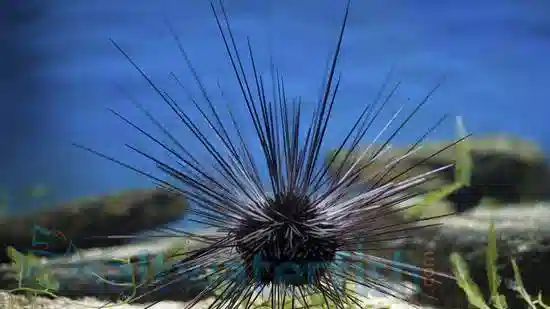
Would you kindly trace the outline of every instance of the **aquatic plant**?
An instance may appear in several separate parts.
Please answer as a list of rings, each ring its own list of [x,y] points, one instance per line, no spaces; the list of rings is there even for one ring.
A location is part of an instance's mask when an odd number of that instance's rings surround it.
[[[12,262],[10,266],[16,275],[17,287],[7,291],[9,293],[25,293],[31,302],[35,297],[42,296],[47,296],[53,298],[58,298],[57,292],[61,284],[52,268],[42,263],[40,258],[30,253],[23,254],[9,245],[6,249]],[[120,263],[122,268],[130,269],[131,277],[131,282],[127,283],[121,283],[108,280],[96,273],[90,268],[87,275],[92,278],[92,276],[110,286],[127,286],[129,290],[117,300],[115,304],[105,305],[104,309],[127,303],[131,301],[136,295],[138,285],[137,278],[137,274],[129,258],[126,259],[112,259],[111,261]],[[154,273],[149,276],[154,278]]]
[[[188,91],[190,103],[199,114],[209,130],[204,129],[190,114],[188,107],[183,107],[169,94],[159,87],[117,42],[112,43],[200,144],[202,149],[186,146],[140,103],[133,102],[163,134],[163,138],[158,137],[116,111],[111,112],[176,160],[175,164],[155,156],[148,151],[128,144],[129,149],[154,163],[169,181],[123,161],[82,145],[76,146],[150,178],[161,186],[183,194],[193,205],[189,212],[197,217],[193,221],[218,230],[221,234],[207,238],[181,229],[165,229],[167,237],[185,236],[202,242],[205,246],[174,255],[175,263],[148,285],[149,291],[132,299],[138,299],[182,280],[195,269],[215,266],[216,270],[206,275],[209,285],[187,306],[192,307],[207,295],[217,292],[217,296],[210,308],[251,307],[260,294],[269,292],[268,304],[273,308],[294,307],[296,300],[321,295],[316,301],[342,308],[347,304],[360,304],[355,291],[350,289],[345,281],[401,298],[390,280],[378,277],[355,278],[356,271],[368,263],[375,263],[409,277],[450,276],[432,270],[383,258],[377,253],[394,249],[396,239],[413,236],[415,231],[432,226],[428,218],[395,221],[391,216],[410,207],[398,207],[400,203],[416,196],[408,189],[431,180],[437,173],[452,167],[452,164],[403,180],[386,176],[404,157],[392,158],[383,169],[372,173],[373,184],[366,188],[358,174],[370,165],[358,163],[366,156],[369,163],[378,160],[394,139],[425,104],[437,88],[432,89],[401,122],[397,122],[403,108],[394,114],[358,158],[345,157],[338,169],[338,177],[329,177],[328,170],[320,155],[340,84],[336,70],[350,8],[348,0],[321,99],[317,103],[309,123],[304,118],[304,104],[299,100],[291,100],[286,94],[284,77],[272,64],[267,79],[259,72],[250,40],[247,45],[248,67],[245,71],[244,55],[238,50],[227,12],[221,2],[210,5],[249,118],[237,118],[229,107],[225,116],[214,105],[175,31],[171,30],[180,51],[201,92],[204,106]],[[341,141],[329,164],[345,149],[351,152],[357,151],[376,120],[397,89],[397,84],[387,97],[365,106]],[[255,133],[262,158],[258,161],[253,154],[254,146],[246,140],[243,131],[247,125]],[[425,203],[430,203],[460,187],[462,183],[452,187],[434,191],[427,197]],[[408,154],[417,150],[429,133],[442,123],[444,116],[410,147]],[[437,154],[456,145],[464,137],[432,154]],[[185,89],[176,75],[171,76]],[[464,170],[459,167],[457,173],[463,174]]]
[[[451,254],[450,258],[453,272],[457,283],[467,296],[468,301],[471,306],[480,309],[509,309],[505,296],[499,293],[499,288],[502,282],[497,272],[497,257],[496,234],[494,223],[490,224],[488,242],[486,250],[486,265],[490,296],[489,302],[485,299],[476,283],[471,278],[468,269],[467,264],[460,254],[455,252]],[[512,257],[511,262],[514,274],[514,288],[517,293],[525,302],[526,308],[531,309],[550,309],[550,305],[543,303],[543,296],[539,293],[535,299],[528,293],[524,287],[519,268],[515,260]]]

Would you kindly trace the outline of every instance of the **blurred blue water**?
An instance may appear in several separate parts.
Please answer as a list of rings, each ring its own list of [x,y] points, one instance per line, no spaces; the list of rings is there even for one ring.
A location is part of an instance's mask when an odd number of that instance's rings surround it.
[[[167,110],[139,76],[108,41],[112,37],[160,84],[184,104],[185,97],[167,76],[173,70],[191,87],[195,87],[175,43],[163,21],[165,17],[173,24],[205,84],[216,94],[218,79],[226,91],[235,90],[235,83],[207,1],[179,0],[51,1],[48,11],[34,25],[29,33],[31,45],[51,60],[35,74],[47,88],[41,99],[54,104],[47,115],[55,125],[51,130],[44,130],[40,138],[48,141],[48,146],[37,150],[34,144],[22,150],[17,173],[10,173],[9,185],[40,182],[54,189],[60,199],[150,185],[149,180],[132,172],[72,147],[69,142],[77,142],[147,168],[151,165],[133,157],[122,144],[127,141],[145,147],[151,144],[105,110],[109,106],[149,128],[153,128],[115,87],[119,84],[156,114],[185,143],[196,145],[189,134]],[[491,132],[510,132],[533,140],[550,149],[546,126],[549,114],[550,82],[550,2],[537,0],[434,1],[354,0],[339,68],[343,79],[326,147],[336,146],[351,120],[372,99],[391,67],[395,65],[394,81],[403,80],[403,86],[398,98],[417,102],[445,75],[446,81],[417,119],[416,125],[399,136],[397,142],[410,143],[444,113],[463,116],[468,129],[476,134]],[[245,35],[249,35],[262,64],[271,53],[285,77],[289,95],[312,100],[317,99],[327,60],[332,51],[344,8],[344,1],[228,0],[226,4],[235,31],[243,44]],[[433,138],[450,138],[452,133],[452,121],[436,133]],[[237,114],[246,117],[243,104],[234,100]]]

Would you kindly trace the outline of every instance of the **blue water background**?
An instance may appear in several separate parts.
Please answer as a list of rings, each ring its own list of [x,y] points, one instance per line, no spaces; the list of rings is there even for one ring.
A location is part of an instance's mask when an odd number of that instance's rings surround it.
[[[49,125],[20,149],[16,160],[4,174],[4,185],[12,189],[37,182],[51,188],[58,200],[115,191],[120,189],[151,186],[150,180],[71,146],[70,142],[77,142],[151,170],[151,164],[133,155],[122,144],[128,141],[148,150],[150,144],[105,109],[112,108],[135,120],[147,129],[153,128],[115,87],[119,84],[149,109],[187,145],[197,145],[188,132],[166,108],[108,40],[113,38],[163,87],[185,104],[184,96],[167,76],[173,70],[191,87],[195,87],[175,43],[163,21],[166,17],[174,26],[204,82],[216,94],[216,80],[231,94],[238,117],[247,117],[244,105],[235,92],[235,82],[207,1],[179,0],[51,1],[50,7],[39,20],[28,26],[29,45],[44,54],[50,61],[34,73],[45,89],[40,98],[51,107],[42,117]],[[439,1],[354,0],[338,71],[344,74],[325,149],[336,146],[350,123],[364,105],[372,100],[389,70],[395,66],[393,81],[401,80],[403,84],[396,104],[405,103],[409,109],[445,76],[445,82],[416,120],[415,125],[398,135],[397,143],[411,143],[443,114],[462,115],[469,130],[475,134],[505,132],[531,139],[550,151],[547,125],[550,109],[550,17],[550,5],[547,1],[475,0],[457,1],[443,0]],[[316,100],[343,13],[344,1],[314,0],[230,0],[225,2],[241,48],[246,35],[250,36],[254,49],[264,67],[271,54],[285,77],[289,96],[301,96],[308,100]],[[431,136],[436,139],[454,137],[452,120]],[[254,138],[250,127],[246,127],[247,137]],[[219,100],[216,107],[223,108]]]

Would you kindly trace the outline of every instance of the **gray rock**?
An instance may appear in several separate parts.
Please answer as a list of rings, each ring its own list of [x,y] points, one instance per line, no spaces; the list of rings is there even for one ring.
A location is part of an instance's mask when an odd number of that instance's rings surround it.
[[[144,283],[137,289],[136,296],[152,290],[152,284],[144,284],[156,275],[168,269],[171,264],[165,257],[172,256],[174,251],[185,246],[185,250],[195,250],[202,247],[204,243],[181,236],[171,238],[163,238],[110,248],[84,250],[73,255],[42,260],[40,267],[35,267],[27,274],[25,283],[32,284],[33,278],[43,269],[47,269],[60,284],[59,290],[55,291],[57,295],[72,298],[78,298],[92,296],[100,299],[111,300],[119,300],[122,295],[127,295],[132,289],[132,271],[137,272],[137,283]],[[138,302],[142,303],[166,300],[189,301],[199,294],[209,284],[204,278],[205,270],[199,269],[188,276],[180,276],[178,281],[165,288],[140,298]],[[2,265],[0,269],[1,289],[14,289],[17,284],[17,273],[7,265]],[[123,259],[130,258],[134,265],[116,263],[113,259]],[[212,231],[206,230],[200,234],[204,236],[212,235]],[[118,284],[108,284],[98,277],[108,280]],[[212,295],[203,295],[207,297]]]
[[[473,137],[466,139],[472,150],[473,168],[472,173],[471,186],[460,190],[448,198],[458,211],[462,211],[490,201],[495,204],[528,203],[544,200],[550,200],[550,167],[544,153],[536,144],[521,139],[506,135],[490,135],[485,137]],[[454,147],[434,155],[453,142],[427,142],[422,144],[420,149],[412,153],[402,160],[400,164],[391,170],[384,179],[400,176],[396,179],[402,179],[429,171],[455,162],[456,158]],[[409,151],[411,147],[394,147],[373,162],[366,168],[362,170],[362,177],[366,183],[372,182],[372,176],[375,171],[379,170],[392,159],[398,158],[404,155]],[[428,191],[439,188],[444,184],[449,184],[453,182],[454,170],[450,169],[441,173],[434,181],[427,182],[414,189],[422,191]],[[331,166],[331,170],[334,175],[344,159],[346,154],[342,151]],[[364,166],[378,150],[380,146],[373,145],[359,166]],[[331,152],[327,156],[327,160],[335,153]],[[350,155],[357,156],[359,152]],[[349,160],[344,166],[349,166]]]
[[[451,274],[449,257],[452,252],[458,252],[465,258],[470,267],[470,273],[475,282],[479,285],[483,293],[488,297],[488,291],[485,255],[490,220],[494,220],[497,237],[497,247],[499,256],[498,265],[499,273],[505,282],[513,283],[513,273],[510,258],[516,259],[527,291],[535,297],[540,291],[543,295],[550,296],[550,287],[547,283],[547,277],[550,273],[550,204],[539,203],[538,205],[511,205],[502,209],[482,208],[459,215],[444,218],[437,221],[443,225],[405,241],[401,246],[405,255],[405,262]],[[420,289],[427,295],[419,296],[417,300],[426,304],[436,305],[445,308],[468,308],[464,293],[460,290],[453,279],[439,279],[442,283],[428,286],[430,282],[420,282]],[[516,293],[508,286],[503,286],[501,292],[506,295],[511,309],[524,308],[524,303],[516,297]]]
[[[120,238],[107,238],[111,235],[130,235],[176,221],[182,217],[187,209],[187,201],[179,194],[159,189],[141,189],[124,191],[119,193],[77,200],[54,207],[44,208],[38,211],[27,214],[4,215],[0,216],[0,242],[7,246],[12,246],[23,252],[29,251],[38,256],[63,256],[74,252],[75,248],[80,249],[115,246],[125,244],[128,239]],[[0,253],[0,263],[9,261],[4,249]]]

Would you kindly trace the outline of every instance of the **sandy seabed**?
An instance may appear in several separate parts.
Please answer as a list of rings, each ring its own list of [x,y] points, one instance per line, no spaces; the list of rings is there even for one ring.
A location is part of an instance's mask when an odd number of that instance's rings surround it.
[[[102,307],[107,303],[92,297],[88,297],[76,300],[60,297],[56,299],[50,299],[42,297],[36,297],[31,299],[22,295],[15,295],[2,291],[0,293],[0,308],[3,309],[95,309],[99,308],[130,309],[143,309],[147,307],[147,304],[117,304],[106,307]],[[427,307],[417,307],[413,305],[407,304],[395,299],[381,297],[363,298],[364,305],[363,308],[368,309],[384,309],[388,308],[395,309],[432,309]],[[183,302],[169,301],[163,301],[150,308],[153,309],[184,309],[187,304]],[[195,309],[205,309],[213,302],[213,297],[202,301],[193,307]]]

